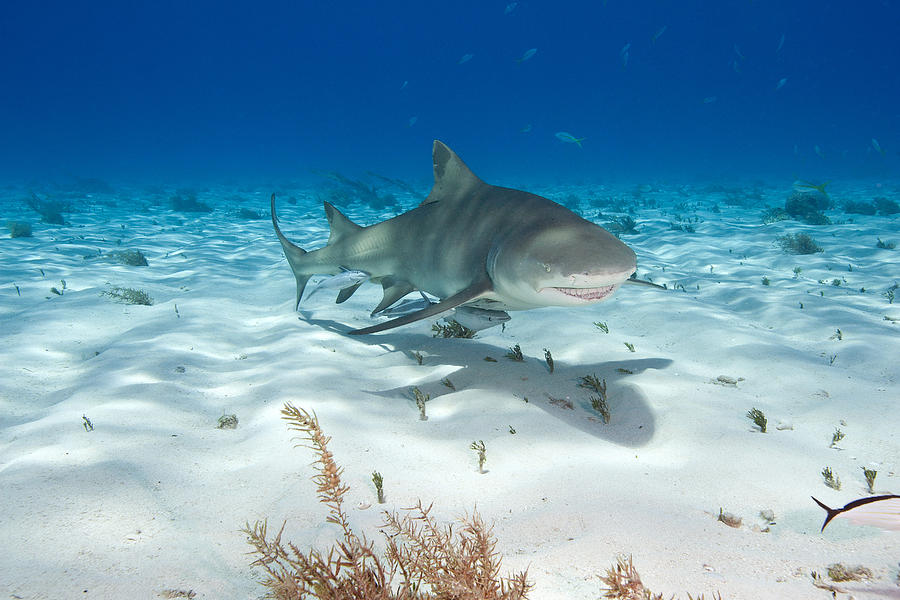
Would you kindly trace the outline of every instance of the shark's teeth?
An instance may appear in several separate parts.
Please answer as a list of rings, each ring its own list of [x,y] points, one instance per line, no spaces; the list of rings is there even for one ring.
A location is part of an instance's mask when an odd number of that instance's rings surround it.
[[[581,288],[557,287],[551,288],[565,295],[575,297],[586,300],[599,300],[609,295],[615,290],[616,286],[613,285],[594,288]]]

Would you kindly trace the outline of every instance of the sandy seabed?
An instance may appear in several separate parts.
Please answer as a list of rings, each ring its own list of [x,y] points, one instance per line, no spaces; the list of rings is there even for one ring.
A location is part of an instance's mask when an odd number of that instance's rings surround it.
[[[432,338],[430,320],[372,336],[349,337],[345,331],[374,323],[368,313],[380,298],[380,287],[368,284],[341,306],[320,293],[293,312],[294,282],[269,221],[238,219],[239,207],[266,212],[269,190],[208,189],[199,195],[216,210],[192,215],[170,210],[166,193],[139,190],[81,196],[63,226],[41,224],[24,202],[25,188],[3,191],[4,218],[34,223],[34,237],[0,240],[0,536],[0,587],[10,599],[152,598],[168,589],[194,591],[199,599],[261,598],[264,593],[241,527],[257,520],[286,521],[285,537],[301,547],[328,548],[338,533],[316,500],[310,451],[295,447],[280,411],[285,401],[316,412],[351,490],[347,498],[355,530],[379,541],[380,510],[434,502],[434,516],[449,522],[476,508],[493,525],[505,571],[528,569],[535,600],[600,598],[600,575],[621,555],[631,555],[647,587],[668,594],[721,592],[728,599],[829,598],[809,576],[833,563],[865,566],[874,573],[870,581],[842,584],[840,598],[899,598],[900,534],[835,521],[821,534],[824,515],[809,496],[836,507],[868,494],[862,468],[877,469],[876,493],[899,493],[900,303],[890,304],[885,294],[899,280],[900,250],[876,249],[877,238],[900,244],[898,216],[860,216],[828,211],[835,224],[812,227],[792,220],[761,224],[763,205],[783,205],[789,182],[740,207],[712,188],[645,190],[635,214],[639,233],[622,236],[638,255],[639,275],[669,285],[666,291],[626,285],[609,301],[582,309],[550,308],[512,314],[512,321],[469,340]],[[324,245],[328,234],[324,215],[311,190],[285,190],[279,213],[284,232],[306,250]],[[591,374],[607,380],[610,423],[603,424],[578,379]],[[825,251],[805,256],[786,254],[775,242],[778,235],[809,232]],[[635,197],[629,189],[531,189],[551,197]],[[115,286],[145,290],[153,306],[123,305],[101,294]],[[862,183],[833,191],[835,198],[866,200],[893,192]],[[148,267],[119,265],[109,252],[140,248]],[[347,214],[363,225],[391,216],[351,206]],[[381,472],[388,503],[378,506],[370,475]],[[414,386],[430,396],[423,422],[410,392]],[[479,473],[473,440],[483,440],[487,449],[486,473]],[[825,486],[821,473],[827,465],[842,480],[840,492]],[[745,415],[755,407],[769,418],[765,435]],[[676,215],[697,220],[694,233],[674,230]],[[737,529],[716,520],[721,508],[743,520]],[[236,430],[215,427],[225,413],[239,417]],[[519,343],[526,361],[512,362],[504,354]],[[601,223],[607,218],[585,205],[584,215]],[[553,352],[554,372],[544,362],[544,348]],[[762,510],[775,514],[771,526],[759,516]],[[835,428],[846,436],[830,448]]]

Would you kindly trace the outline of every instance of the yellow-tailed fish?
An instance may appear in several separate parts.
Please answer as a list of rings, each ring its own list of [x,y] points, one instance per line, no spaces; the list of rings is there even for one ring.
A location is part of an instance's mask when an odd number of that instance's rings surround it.
[[[577,138],[569,132],[560,131],[555,134],[555,137],[560,140],[567,143],[575,143],[578,147],[582,147],[581,142],[587,138]]]

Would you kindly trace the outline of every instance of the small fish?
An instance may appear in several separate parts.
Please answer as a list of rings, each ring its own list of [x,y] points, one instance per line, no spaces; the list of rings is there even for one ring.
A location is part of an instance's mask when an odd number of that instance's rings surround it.
[[[776,86],[775,91],[777,91],[781,89],[787,83],[788,79],[789,78],[785,77],[779,80]]]
[[[555,133],[555,137],[560,140],[567,143],[573,143],[579,146],[577,147],[582,147],[581,142],[587,138],[577,138],[570,133],[563,131]]]
[[[738,57],[742,60],[745,60],[745,56],[742,54],[740,49],[737,43],[736,42],[733,46],[734,51]]]
[[[785,34],[783,33],[780,38],[779,42],[776,49],[776,53],[780,53],[783,47],[785,40]]]
[[[793,190],[801,193],[806,192],[817,191],[827,196],[826,187],[830,182],[827,181],[821,184],[816,184],[802,180],[796,180],[793,184]]]
[[[516,59],[516,63],[521,63],[526,61],[532,58],[536,54],[537,50],[535,47],[530,49],[526,50],[520,58]]]
[[[418,116],[413,116],[408,119],[408,127],[412,127],[416,124],[418,120]]]
[[[703,104],[709,104],[713,103],[717,101],[717,97],[715,96],[708,96],[703,99]]]
[[[457,64],[460,65],[470,61],[473,57],[474,59],[474,54],[470,53],[466,53],[459,59]]]
[[[369,278],[369,274],[363,271],[344,269],[341,273],[327,277],[318,283],[310,292],[307,296],[307,300],[320,290],[339,289],[341,290],[359,285]]]
[[[460,306],[453,310],[452,313],[444,317],[444,321],[455,321],[467,328],[475,331],[479,331],[500,325],[510,320],[510,315],[504,311],[492,310],[466,306]]]
[[[667,25],[663,25],[652,37],[651,39],[651,43],[655,44],[656,41],[665,33],[667,29]]]
[[[883,156],[885,155],[885,150],[882,148],[877,139],[873,138],[871,140],[871,144],[873,148]]]
[[[532,131],[533,125],[529,123],[520,129],[520,133],[528,133]]]
[[[825,159],[825,154],[821,147],[817,145],[814,145],[814,150],[817,155],[821,158]]]
[[[517,8],[518,4],[518,2],[512,1],[514,2],[509,2],[506,6],[504,12],[506,15],[510,14]]]
[[[853,501],[838,509],[831,508],[815,498],[811,498],[828,514],[822,526],[821,531],[835,518],[845,518],[856,525],[869,525],[892,531],[900,531],[900,495],[882,495],[863,498]]]

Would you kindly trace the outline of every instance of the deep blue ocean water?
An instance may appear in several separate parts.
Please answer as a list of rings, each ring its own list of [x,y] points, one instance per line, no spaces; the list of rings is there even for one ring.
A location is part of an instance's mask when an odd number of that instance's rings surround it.
[[[74,176],[147,181],[256,181],[282,177],[315,181],[314,168],[356,175],[369,170],[429,186],[431,140],[445,140],[487,180],[499,183],[645,181],[892,178],[900,164],[900,7],[894,1],[577,1],[479,1],[303,2],[6,2],[0,12],[0,178],[8,181],[51,180]],[[557,131],[585,139],[581,148],[556,138]]]

